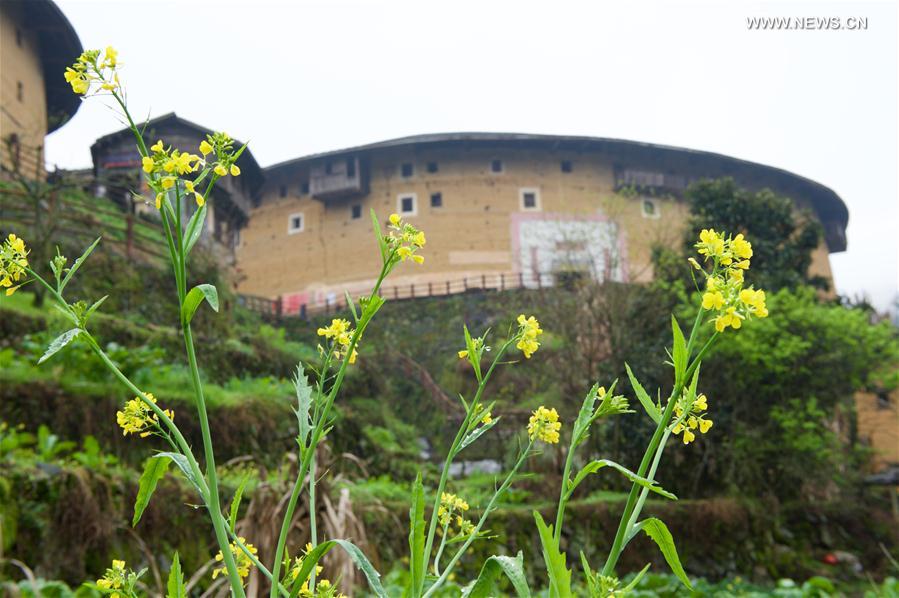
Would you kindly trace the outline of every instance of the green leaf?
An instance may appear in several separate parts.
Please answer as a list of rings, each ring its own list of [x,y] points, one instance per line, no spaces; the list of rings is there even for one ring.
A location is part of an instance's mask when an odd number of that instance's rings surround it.
[[[593,420],[595,403],[596,403],[599,385],[595,383],[586,396],[583,402],[572,429],[571,443],[570,444],[571,450],[582,442],[586,438],[586,434],[590,425]]]
[[[149,503],[150,499],[156,488],[159,480],[165,475],[171,460],[168,456],[162,455],[157,455],[147,459],[144,466],[144,470],[139,481],[139,488],[134,507],[134,514],[132,522],[132,527],[136,526],[143,512]]]
[[[194,487],[202,498],[204,495],[200,482],[195,478],[188,461],[186,457],[180,453],[168,452],[159,452],[156,456],[164,456],[169,458],[175,464],[185,477]]]
[[[648,563],[631,581],[629,584],[620,590],[621,594],[625,596],[630,592],[638,585],[641,580],[651,567],[651,563]]]
[[[627,363],[625,363],[626,370],[632,386],[637,397],[644,409],[654,422],[658,423],[661,418],[661,413],[651,398],[639,382]]]
[[[686,370],[688,356],[687,355],[686,342],[681,329],[675,317],[672,314],[673,347],[672,345],[672,358],[675,370],[675,377],[676,381],[682,381]]]
[[[183,239],[183,251],[185,255],[189,254],[195,244],[202,235],[204,228],[205,220],[208,208],[204,205],[199,207],[191,217],[186,228],[186,233]]]
[[[370,209],[370,215],[374,232],[378,243],[380,252],[382,257],[382,261],[386,259],[387,255],[387,248],[381,230],[381,226],[374,209]]]
[[[583,467],[569,484],[565,499],[569,498],[579,484],[589,475],[597,472],[601,469],[607,466],[614,468],[631,481],[654,492],[672,500],[678,500],[675,495],[665,490],[648,479],[638,475],[632,471],[613,461],[605,459],[592,461]]]
[[[371,592],[379,598],[389,598],[380,581],[380,575],[374,568],[361,550],[349,541],[339,539],[326,541],[319,544],[304,556],[301,568],[293,582],[289,598],[296,598],[305,582],[320,559],[335,546],[339,546],[344,550],[366,577]]]
[[[63,279],[59,286],[58,291],[61,295],[64,289],[75,273],[94,250],[102,238],[98,237],[84,252],[79,258],[77,258]]]
[[[41,364],[47,360],[67,345],[79,335],[83,331],[79,328],[74,328],[64,333],[53,340],[45,352],[39,360],[37,364]]]
[[[550,598],[568,598],[572,597],[571,588],[571,572],[566,565],[565,555],[561,553],[553,535],[553,526],[547,526],[539,512],[535,511],[533,513],[540,537],[544,559],[546,565],[550,583],[549,594]]]
[[[172,564],[167,582],[167,589],[166,598],[186,598],[186,589],[184,583],[184,577],[181,569],[178,552],[176,551],[173,558]]]
[[[182,308],[182,318],[188,324],[192,319],[196,310],[204,299],[208,302],[214,311],[218,312],[219,308],[217,289],[212,284],[200,284],[191,289],[185,298]]]
[[[464,449],[476,441],[485,433],[498,423],[501,417],[496,417],[489,423],[478,427],[464,437],[454,455],[456,455]]]
[[[105,295],[95,302],[85,311],[83,319],[86,322],[93,314],[105,301],[108,297],[108,295]]]
[[[301,446],[305,449],[306,442],[310,433],[312,428],[310,414],[312,403],[312,388],[309,384],[301,363],[297,367],[296,373],[293,381],[297,400],[297,405],[296,416],[298,421],[299,439]]]
[[[250,478],[247,475],[242,481],[236,490],[230,505],[229,514],[229,525],[232,533],[236,533],[235,529],[239,508],[244,490]]]
[[[424,492],[421,473],[418,473],[412,488],[412,505],[410,509],[410,530],[409,537],[411,586],[414,592],[420,593],[422,587],[423,589],[426,563],[425,558],[425,531],[424,508]]]
[[[505,574],[510,581],[519,598],[530,598],[531,594],[524,571],[523,560],[523,555],[520,550],[515,558],[507,556],[490,556],[484,563],[477,579],[466,587],[463,591],[462,598],[489,598],[496,595],[494,589],[496,581],[501,574]]]
[[[632,537],[638,532],[642,530],[648,536],[658,545],[666,561],[673,572],[689,590],[693,590],[691,583],[683,568],[679,559],[672,535],[665,524],[660,520],[656,518],[648,518],[635,525],[630,535]]]

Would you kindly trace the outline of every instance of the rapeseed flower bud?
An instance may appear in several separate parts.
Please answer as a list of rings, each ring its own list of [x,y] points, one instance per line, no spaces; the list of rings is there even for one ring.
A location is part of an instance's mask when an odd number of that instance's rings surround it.
[[[559,442],[560,438],[559,432],[561,428],[561,423],[557,412],[554,408],[548,409],[541,405],[537,410],[532,413],[527,428],[528,434],[531,441],[541,441],[550,444],[554,444]]]
[[[398,261],[405,261],[410,260],[421,265],[424,261],[424,257],[416,253],[426,244],[426,238],[424,233],[408,223],[403,222],[400,216],[395,213],[388,218],[390,233],[384,238],[390,251],[389,257]]]
[[[676,422],[671,431],[675,434],[683,434],[682,439],[684,444],[688,444],[694,441],[696,437],[695,431],[698,429],[701,434],[705,434],[713,425],[713,420],[707,418],[705,412],[708,408],[708,403],[707,398],[703,393],[696,396],[691,405],[686,404],[687,396],[682,396],[678,401],[674,409],[674,417]],[[684,412],[689,408],[689,413]]]

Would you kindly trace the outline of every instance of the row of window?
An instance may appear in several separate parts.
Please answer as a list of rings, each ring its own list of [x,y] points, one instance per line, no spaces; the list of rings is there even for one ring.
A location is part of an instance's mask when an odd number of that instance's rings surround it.
[[[403,178],[410,178],[414,176],[415,172],[415,164],[411,163],[402,163],[400,167],[400,173]],[[504,164],[502,160],[496,159],[490,161],[490,173],[499,174],[504,172]],[[573,165],[571,161],[567,160],[560,161],[560,170],[564,173],[571,173],[573,170]],[[355,161],[351,159],[347,161],[346,177],[355,177]],[[439,166],[438,162],[431,161],[426,163],[426,171],[431,174],[439,172]],[[307,180],[300,183],[300,195],[308,195],[309,191],[309,184]],[[279,188],[279,197],[284,198],[288,196],[288,185],[281,185]],[[332,163],[327,163],[325,167],[325,173],[329,175],[332,173]]]
[[[522,211],[540,211],[539,189],[523,188],[520,192],[520,206]],[[397,213],[404,216],[417,216],[417,194],[411,193],[399,195],[397,201]],[[655,199],[643,198],[641,205],[641,213],[644,218],[656,219],[660,217],[660,211]],[[293,234],[304,231],[305,220],[303,213],[294,213],[289,216],[288,233]],[[438,208],[443,206],[442,194],[438,192],[430,195],[430,204],[432,208]],[[353,204],[351,208],[351,219],[360,219],[362,215],[362,204]]]
[[[403,216],[416,216],[418,212],[418,196],[414,193],[400,194],[397,198],[397,213]],[[519,194],[521,211],[540,211],[539,189],[529,188],[522,188]],[[288,229],[289,234],[303,232],[305,223],[303,213],[294,213],[289,216]],[[430,207],[439,208],[443,206],[443,200],[442,193],[437,192],[430,194]],[[360,219],[362,215],[362,204],[355,204],[351,206],[351,219]]]

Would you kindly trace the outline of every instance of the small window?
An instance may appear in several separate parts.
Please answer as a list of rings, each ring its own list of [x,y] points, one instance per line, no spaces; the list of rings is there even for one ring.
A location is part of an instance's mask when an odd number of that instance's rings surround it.
[[[17,80],[16,88],[16,92],[17,100],[21,102],[24,101],[24,87],[22,82],[18,81]]]
[[[876,405],[878,410],[887,410],[891,409],[891,403],[890,396],[885,392],[879,392],[876,396]]]
[[[427,172],[430,173],[437,173],[439,169],[439,167],[437,162],[428,162],[427,165]]]
[[[401,166],[401,176],[407,178],[412,177],[414,173],[414,167],[412,163],[403,163]]]
[[[503,164],[502,160],[495,159],[491,161],[490,168],[492,173],[503,173]]]
[[[397,208],[400,215],[413,216],[417,214],[417,198],[415,194],[404,194],[398,196],[398,204]]]
[[[568,160],[563,160],[560,164],[560,168],[562,173],[571,173],[572,171],[572,162]]]
[[[347,178],[354,178],[356,175],[356,164],[355,159],[350,158],[346,160],[346,174]]]
[[[309,182],[307,181],[302,181],[300,184],[300,194],[303,195],[308,195],[309,193]]]
[[[288,190],[286,185],[281,185],[279,188],[279,195],[282,199],[283,198],[287,197]]]
[[[353,219],[357,219],[361,218],[362,211],[362,207],[360,204],[356,204],[351,207],[351,218]]]
[[[659,207],[654,199],[647,198],[643,198],[641,204],[642,217],[647,218],[656,219],[660,217],[660,212]]]
[[[333,174],[333,167],[332,163],[328,162],[325,165],[325,175],[329,175]]]
[[[288,234],[294,234],[298,233],[303,232],[305,223],[304,217],[303,213],[294,213],[289,216],[288,230]]]
[[[431,194],[430,199],[430,204],[432,208],[437,208],[442,207],[442,194],[438,192]]]
[[[521,209],[525,211],[540,211],[540,203],[539,190],[531,188],[520,189],[520,197]]]

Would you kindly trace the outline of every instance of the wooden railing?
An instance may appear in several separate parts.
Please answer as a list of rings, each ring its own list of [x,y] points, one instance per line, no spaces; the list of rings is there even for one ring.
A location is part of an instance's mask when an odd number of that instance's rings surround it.
[[[577,277],[585,275],[577,272],[536,273],[530,272],[497,272],[438,281],[418,282],[383,287],[381,294],[387,300],[401,300],[445,296],[470,292],[500,291],[519,289],[533,289],[538,290],[555,286],[566,277]],[[271,318],[294,317],[306,318],[312,316],[339,312],[347,309],[346,297],[335,293],[332,297],[317,301],[301,302],[291,301],[289,296],[272,299],[249,295],[238,295],[238,302],[246,308]]]

